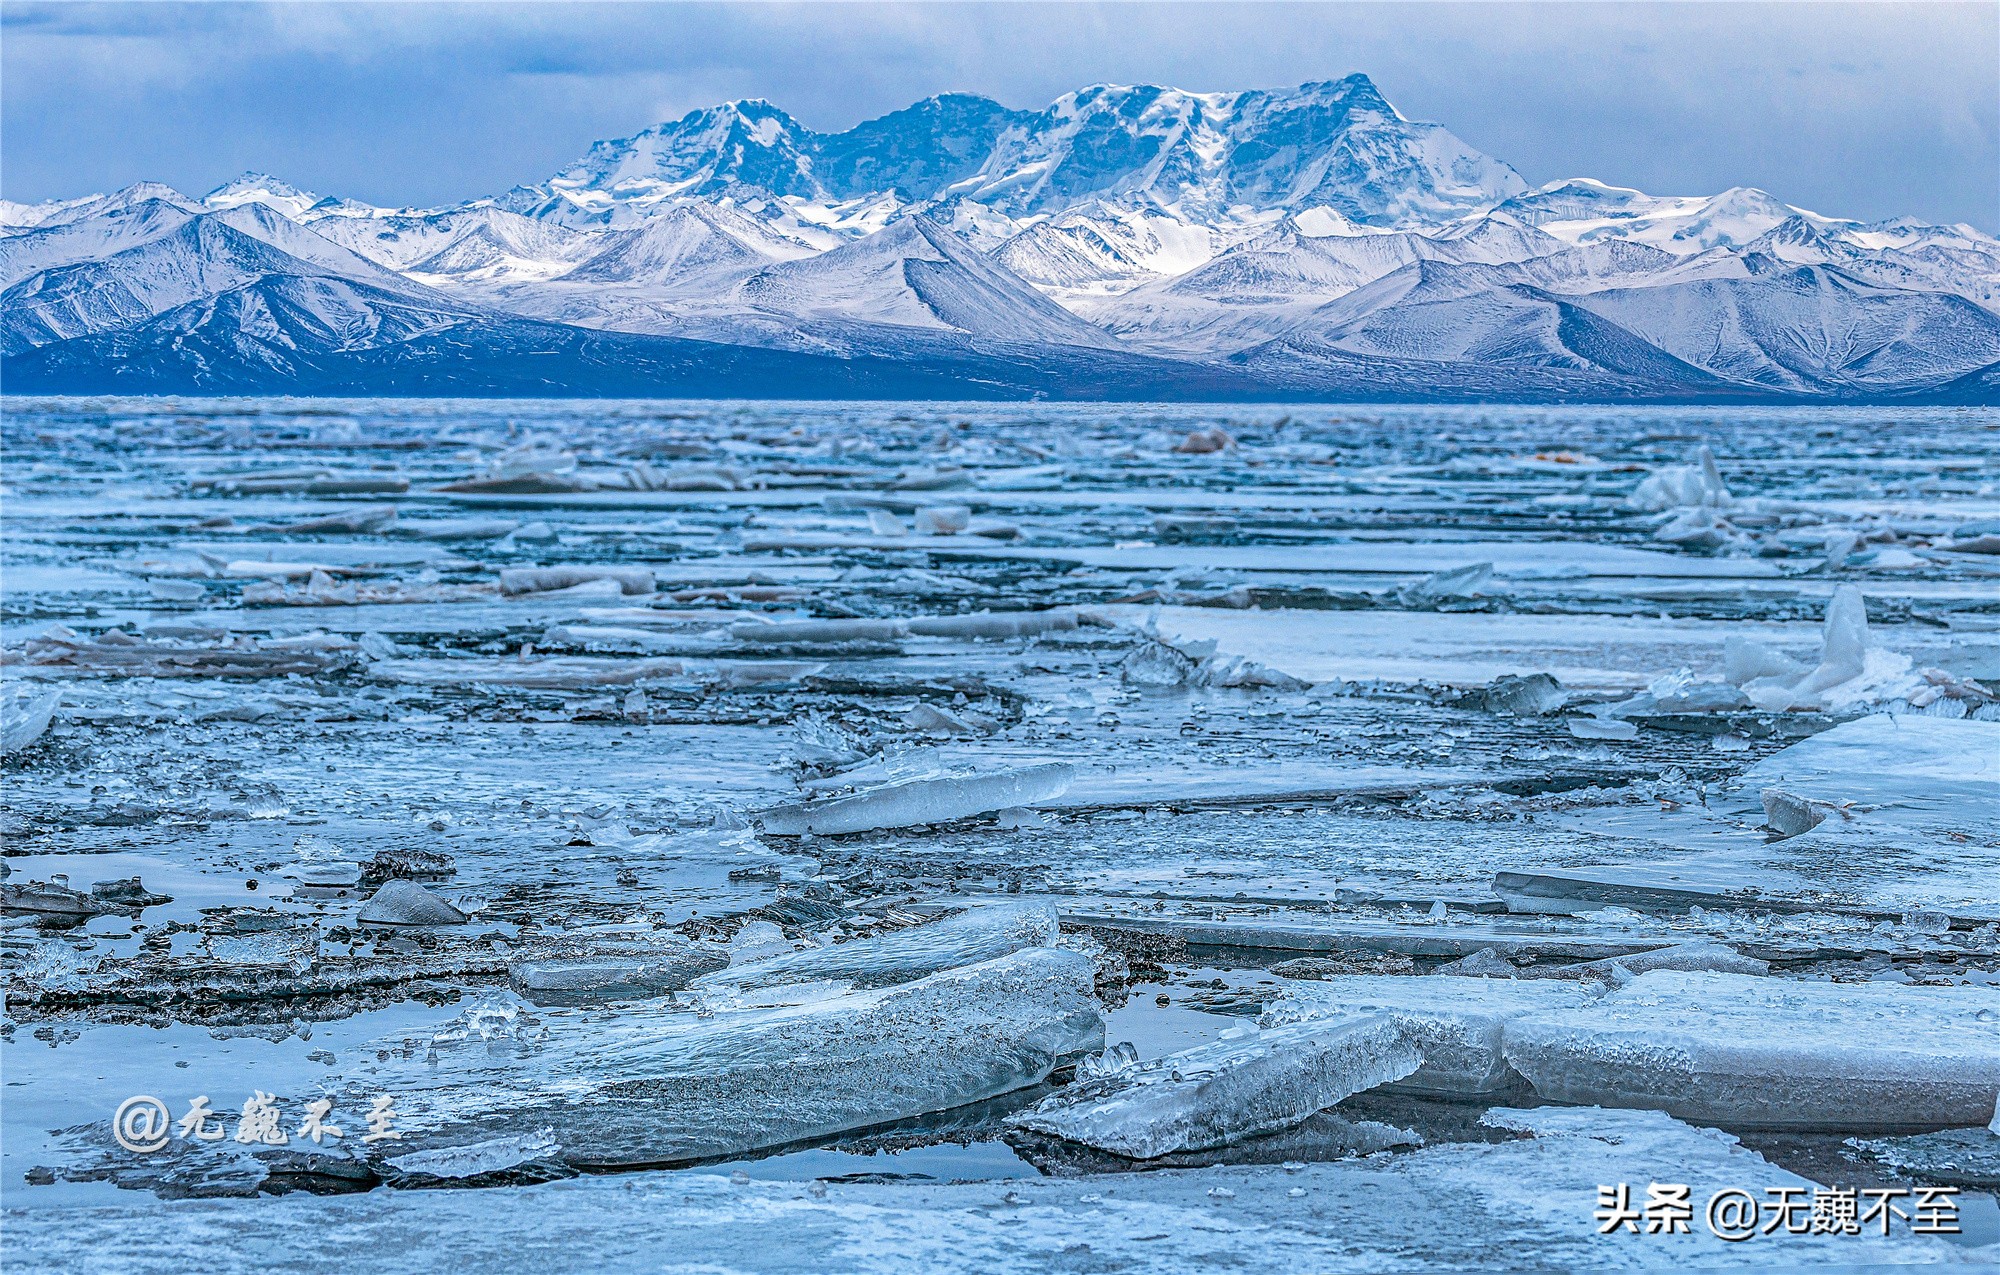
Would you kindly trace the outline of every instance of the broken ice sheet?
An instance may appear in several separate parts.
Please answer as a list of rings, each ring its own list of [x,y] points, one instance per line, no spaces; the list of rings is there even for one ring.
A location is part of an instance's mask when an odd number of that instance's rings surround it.
[[[1069,787],[1075,768],[1067,763],[1053,762],[1012,770],[905,780],[841,797],[774,807],[758,814],[766,831],[779,836],[832,835],[946,822],[1010,808],[1032,806],[1060,797]]]
[[[815,999],[801,1005],[720,1013],[705,1020],[646,1001],[622,1006],[613,1017],[586,1017],[584,1011],[550,1010],[541,1020],[546,1036],[512,1050],[441,1051],[434,1067],[376,1064],[344,1077],[355,1092],[396,1091],[408,1135],[400,1149],[439,1150],[554,1127],[562,1161],[579,1167],[677,1163],[731,1155],[959,1106],[1039,1082],[1061,1058],[1101,1048],[1103,1037],[1090,959],[1073,951],[1031,948],[884,989]]]
[[[1224,1269],[1262,1275],[1301,1271],[1518,1270],[1528,1247],[1537,1269],[1562,1270],[1878,1270],[1913,1262],[1977,1270],[1980,1255],[1897,1225],[1891,1237],[1775,1232],[1746,1243],[1726,1243],[1697,1220],[1686,1233],[1604,1237],[1595,1218],[1600,1185],[1632,1180],[1635,1165],[1668,1166],[1698,1206],[1725,1187],[1792,1188],[1809,1199],[1815,1183],[1765,1160],[1730,1137],[1647,1112],[1543,1108],[1493,1111],[1488,1121],[1515,1136],[1501,1142],[1445,1145],[1359,1161],[1007,1181],[742,1181],[707,1173],[578,1178],[511,1189],[503,1216],[484,1191],[399,1191],[321,1198],[193,1200],[170,1206],[177,1225],[161,1226],[162,1205],[123,1194],[79,1210],[26,1209],[9,1215],[9,1242],[48,1256],[48,1270],[87,1268],[107,1253],[134,1254],[159,1270],[265,1271],[277,1255],[301,1269],[336,1269],[360,1248],[389,1271],[491,1270],[519,1262],[523,1250],[559,1252],[566,1264],[604,1270],[714,1267],[760,1275],[850,1269],[861,1253],[872,1268],[888,1271],[978,1270],[996,1275],[1041,1275],[1059,1259],[1135,1271]],[[672,1219],[672,1226],[634,1226],[633,1218]]]
[[[1413,1093],[1473,1095],[1504,1089],[1518,1078],[1501,1054],[1503,1023],[1527,1013],[1579,1007],[1592,1001],[1593,994],[1575,985],[1551,981],[1528,983],[1434,975],[1421,977],[1350,975],[1309,982],[1287,982],[1282,997],[1266,1009],[1260,1021],[1267,1029],[1307,1022],[1328,1023],[1385,1014],[1401,1025],[1423,1062],[1418,1071],[1395,1080],[1390,1088]]]
[[[721,968],[729,958],[724,952],[669,933],[644,937],[555,936],[521,942],[510,954],[507,967],[511,985],[522,995],[541,1004],[577,1003],[588,1000],[660,995],[685,987],[699,975]]]
[[[1060,937],[1057,913],[1052,903],[982,904],[942,919],[873,937],[769,956],[702,975],[693,985],[705,993],[723,993],[732,988],[748,989],[786,983],[836,979],[863,988],[891,985],[957,966],[973,964],[1025,948],[1054,946]]]
[[[1876,983],[1845,984],[1730,974],[1661,971],[1648,974],[1584,1007],[1510,1018],[1503,1031],[1503,1055],[1544,1097],[1555,1101],[1662,1110],[1685,1119],[1733,1127],[1844,1130],[1935,1129],[1984,1123],[2000,1093],[2000,990],[1974,986],[1934,987]]]
[[[1222,1040],[1072,1086],[1009,1120],[1018,1126],[1136,1159],[1152,1159],[1172,1152],[1210,1149],[1294,1125],[1351,1095],[1417,1072],[1423,1058],[1401,1024],[1389,1015],[1359,1015],[1332,1021],[1310,1020],[1261,1030],[1252,1024],[1228,1030]]]

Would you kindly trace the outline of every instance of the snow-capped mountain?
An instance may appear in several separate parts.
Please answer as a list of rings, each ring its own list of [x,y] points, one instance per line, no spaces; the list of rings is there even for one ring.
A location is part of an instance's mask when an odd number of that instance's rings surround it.
[[[1273,91],[1198,93],[1155,86],[1090,86],[1031,111],[960,93],[937,96],[839,133],[816,133],[767,101],[728,102],[604,143],[544,182],[442,208],[380,208],[250,172],[197,199],[154,182],[78,199],[0,206],[0,348],[10,389],[75,387],[426,392],[732,392],[729,376],[758,374],[734,392],[1110,395],[1833,400],[1923,397],[1984,402],[2000,382],[2000,241],[1972,227],[1828,217],[1746,186],[1705,197],[1663,197],[1580,178],[1530,189],[1517,173],[1433,123],[1405,119],[1364,75]]]

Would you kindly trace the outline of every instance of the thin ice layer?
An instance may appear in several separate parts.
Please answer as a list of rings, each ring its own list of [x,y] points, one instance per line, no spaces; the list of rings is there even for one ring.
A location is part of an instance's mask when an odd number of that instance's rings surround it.
[[[786,805],[765,811],[761,816],[765,830],[774,835],[834,835],[941,822],[1052,800],[1067,790],[1075,770],[1070,763],[1054,762],[1000,772],[910,780],[819,803]]]
[[[1881,983],[1839,984],[1716,973],[1655,971],[1588,1006],[1512,1019],[1503,1030],[1503,1055],[1547,1099],[1566,1102],[1661,1110],[1687,1120],[1738,1127],[1850,1130],[1932,1129],[1985,1123],[2000,1092],[2000,991],[1979,987],[1931,987]]]
[[[1292,1024],[1184,1051],[1100,1081],[1081,1083],[1010,1119],[1019,1126],[1136,1159],[1150,1159],[1176,1152],[1212,1149],[1295,1125],[1351,1095],[1410,1075],[1421,1066],[1422,1057],[1394,1016],[1380,1015],[1335,1021]]]
[[[1503,1024],[1526,1014],[1575,1008],[1590,1003],[1595,995],[1578,984],[1553,981],[1524,981],[1438,976],[1352,975],[1311,982],[1288,982],[1284,998],[1271,1005],[1259,1021],[1268,1029],[1299,1023],[1348,1021],[1386,1013],[1399,1023],[1422,1058],[1422,1067],[1390,1087],[1403,1092],[1435,1094],[1483,1094],[1506,1088],[1517,1076],[1501,1054]]]
[[[694,984],[697,989],[750,988],[825,980],[841,980],[863,987],[889,986],[948,969],[993,959],[1024,948],[1053,946],[1060,937],[1058,914],[1051,903],[982,905],[925,925],[831,946],[787,953],[702,975]]]
[[[735,1154],[939,1111],[996,1096],[1044,1079],[1059,1057],[1101,1047],[1103,1035],[1091,960],[1075,952],[1038,947],[883,990],[820,999],[797,1006],[721,1015],[688,1030],[672,1030],[692,1017],[629,1007],[614,1025],[552,1015],[526,1046],[446,1049],[420,1075],[384,1074],[356,1078],[359,1091],[395,1091],[410,1132],[398,1152],[446,1148],[554,1128],[559,1159],[580,1166],[679,1163]]]

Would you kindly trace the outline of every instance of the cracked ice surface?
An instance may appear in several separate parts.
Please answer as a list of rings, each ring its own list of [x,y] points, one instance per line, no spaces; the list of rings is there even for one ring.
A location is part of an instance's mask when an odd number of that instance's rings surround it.
[[[0,737],[5,753],[0,1245],[9,1269],[317,1269],[341,1235],[389,1268],[470,1269],[505,1261],[584,1269],[1507,1269],[1976,1261],[2000,1233],[1983,1151],[2000,938],[1999,418],[1974,410],[1765,411],[189,401],[9,401],[0,525]],[[1596,1237],[1596,1187],[1663,1180],[1725,1185],[1962,1186],[1967,1235],[1866,1237]],[[256,1092],[281,1105],[286,1145],[176,1140],[158,1154],[120,1149],[108,1121],[126,1097],[207,1098],[229,1132]],[[1746,1086],[1803,1110],[1830,1075],[1843,1095],[1795,1120],[1744,1104]],[[360,1144],[375,1096],[395,1099],[403,1139]],[[319,1145],[292,1131],[322,1096],[345,1137]],[[1094,1102],[1087,1130],[1022,1115]],[[1217,428],[1233,448],[1175,450]],[[1750,1071],[1715,1062],[1760,1040]]]

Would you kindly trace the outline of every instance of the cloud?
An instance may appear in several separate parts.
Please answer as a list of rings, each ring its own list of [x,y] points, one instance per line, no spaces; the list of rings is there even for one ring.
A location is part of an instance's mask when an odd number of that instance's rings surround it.
[[[1583,174],[1663,193],[1704,193],[1752,184],[1819,211],[1872,218],[1903,214],[2000,227],[2000,7],[1983,4],[933,4],[8,4],[0,53],[0,179],[9,198],[54,198],[150,177],[199,191],[255,167],[308,187],[389,204],[448,202],[543,178],[601,137],[620,136],[722,99],[764,96],[815,128],[836,130],[942,90],[974,91],[1027,108],[1090,82],[1161,82],[1203,91],[1279,85],[1366,71],[1407,116],[1434,119],[1538,181]]]

